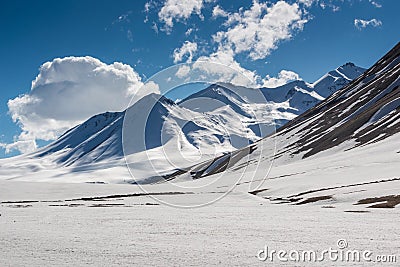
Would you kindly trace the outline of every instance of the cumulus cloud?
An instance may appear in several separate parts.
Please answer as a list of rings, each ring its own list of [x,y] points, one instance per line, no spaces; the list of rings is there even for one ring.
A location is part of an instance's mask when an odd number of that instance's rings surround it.
[[[252,4],[248,9],[240,8],[238,12],[234,13],[229,13],[224,10],[218,5],[214,6],[212,14],[213,18],[223,17],[227,18],[223,26],[225,30],[219,31],[213,35],[213,40],[217,45],[216,49],[212,53],[198,57],[194,62],[193,68],[207,68],[206,72],[213,76],[214,81],[229,82],[238,85],[252,87],[258,87],[267,85],[271,87],[275,87],[294,79],[299,79],[298,75],[294,72],[282,70],[277,77],[266,76],[264,79],[254,71],[249,70],[244,67],[236,60],[236,56],[241,53],[247,53],[250,59],[255,60],[265,58],[277,47],[280,42],[291,38],[293,33],[297,30],[301,30],[307,21],[306,16],[306,12],[303,7],[312,5],[313,1],[302,1],[303,8],[297,3],[290,4],[284,1],[279,1],[274,4],[267,2],[260,3],[254,0]],[[187,63],[192,62],[194,53],[199,47],[193,46],[191,42],[186,42],[183,46],[174,50],[174,63],[181,61],[185,55],[188,58]],[[176,76],[181,78],[189,74],[190,70],[186,67],[178,69]],[[208,66],[203,62],[208,62],[217,63]],[[221,64],[228,67],[222,67],[217,64]]]
[[[189,73],[191,69],[190,67],[186,65],[182,65],[182,67],[181,65],[175,75],[179,78],[183,78],[187,76]]]
[[[298,74],[292,71],[286,70],[281,70],[277,76],[278,77],[272,77],[268,75],[263,78],[254,71],[245,68],[238,62],[234,58],[234,52],[231,50],[221,50],[221,49],[207,56],[201,56],[190,65],[183,65],[179,67],[175,74],[176,78],[185,80],[190,74],[192,78],[196,76],[200,80],[206,80],[211,83],[221,82],[226,83],[253,88],[265,87],[274,88],[286,84],[291,81],[298,80],[302,80]],[[195,70],[200,70],[202,74],[200,76]]]
[[[193,63],[191,68],[185,65],[179,68],[175,75],[179,78],[183,78],[189,74],[191,70],[200,70],[207,75],[208,81],[217,82],[226,82],[238,85],[252,87],[257,87],[256,83],[259,78],[255,71],[251,71],[241,66],[234,58],[234,53],[231,49],[225,50],[220,49],[207,56],[202,56],[197,59]],[[206,64],[208,63],[216,63],[214,64]]]
[[[0,147],[4,149],[5,149],[5,153],[8,154],[14,151],[18,151],[22,153],[27,153],[35,151],[37,148],[36,142],[33,140],[18,140],[13,143],[9,144],[4,143],[0,143]]]
[[[158,91],[157,85],[149,85],[144,88],[140,76],[128,65],[116,62],[108,65],[93,57],[68,57],[64,58],[57,58],[52,61],[44,63],[40,68],[38,76],[32,83],[31,91],[8,101],[9,112],[14,122],[18,124],[22,131],[13,145],[9,144],[8,149],[17,149],[22,152],[26,152],[36,148],[35,140],[53,140],[68,129],[96,114],[108,111],[120,111],[126,108],[133,95],[144,95]]]
[[[281,70],[278,75],[277,77],[272,77],[268,75],[262,80],[263,87],[273,88],[286,84],[291,81],[297,80],[301,80],[300,76],[296,73],[292,71],[286,70]]]
[[[225,23],[227,30],[218,32],[213,36],[215,41],[225,50],[230,49],[236,54],[244,52],[249,53],[249,57],[254,60],[260,59],[264,58],[270,54],[272,50],[276,49],[279,42],[291,38],[294,31],[302,29],[307,20],[304,13],[297,3],[290,4],[283,1],[279,1],[271,5],[268,3],[260,3],[257,1],[253,1],[252,6],[246,10],[241,9],[239,12],[230,14]]]
[[[212,16],[213,18],[222,17],[228,17],[229,15],[229,13],[224,10],[218,5],[214,7],[212,12]]]
[[[382,26],[382,21],[378,20],[374,18],[374,19],[369,20],[357,19],[354,20],[354,25],[360,30],[369,26],[374,27]]]
[[[186,41],[182,46],[181,48],[176,48],[174,51],[173,55],[174,59],[174,63],[181,62],[185,56],[187,57],[187,61],[188,63],[192,62],[193,56],[194,54],[197,50],[197,43],[188,41]]]
[[[204,15],[200,14],[205,2],[209,2],[209,0],[184,0],[186,1],[178,0],[165,0],[164,4],[158,14],[159,20],[165,24],[165,29],[168,34],[174,25],[174,21],[181,21],[179,22],[185,21],[193,14],[198,15],[202,20]]]

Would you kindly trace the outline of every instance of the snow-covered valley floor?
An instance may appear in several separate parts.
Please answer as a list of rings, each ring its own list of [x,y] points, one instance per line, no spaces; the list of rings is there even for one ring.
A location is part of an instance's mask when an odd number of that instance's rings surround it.
[[[349,249],[368,250],[373,251],[372,258],[378,255],[397,255],[397,265],[400,260],[400,230],[398,224],[400,209],[368,209],[366,205],[354,206],[352,202],[335,203],[333,209],[330,200],[302,205],[275,204],[265,199],[243,192],[234,191],[219,201],[201,208],[187,209],[175,208],[160,204],[149,196],[141,196],[142,191],[131,185],[111,185],[40,183],[9,181],[0,181],[0,266],[80,266],[84,265],[103,266],[256,266],[286,265],[291,266],[344,266],[373,266],[377,263],[362,262],[356,263],[335,262],[328,259],[322,262],[302,262],[260,261],[256,254],[267,245],[270,249],[281,250],[311,250],[320,251],[331,248],[337,249],[337,240],[346,239]],[[164,198],[202,198],[201,194],[172,194]],[[382,265],[392,266],[393,262]],[[364,212],[345,212],[351,210]]]
[[[372,253],[369,258],[376,261],[379,256],[395,256],[382,266],[397,266],[400,261],[400,231],[398,222],[400,217],[400,198],[399,153],[396,145],[400,136],[396,135],[381,142],[343,152],[344,147],[337,147],[338,153],[328,152],[302,160],[287,161],[283,158],[274,163],[267,179],[263,178],[270,163],[268,155],[271,139],[263,140],[249,158],[244,158],[222,175],[217,174],[194,180],[185,180],[149,185],[82,183],[66,183],[68,179],[38,182],[33,182],[28,175],[25,179],[0,179],[0,266],[171,266],[375,266],[378,262],[349,262],[330,260],[327,255],[324,261],[283,262],[277,258],[260,261],[256,255],[267,246],[270,250],[300,251],[314,251],[318,254],[331,248],[338,250],[337,241],[344,239],[348,246],[340,251],[357,250],[361,252],[368,250]],[[200,208],[178,208],[162,204],[158,200],[178,206],[192,206],[213,202]],[[233,185],[233,191],[226,194]]]

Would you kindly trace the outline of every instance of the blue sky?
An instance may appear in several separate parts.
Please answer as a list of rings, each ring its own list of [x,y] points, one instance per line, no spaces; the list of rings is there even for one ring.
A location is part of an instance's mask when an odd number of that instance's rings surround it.
[[[48,129],[51,134],[41,132],[31,127],[45,127],[49,121],[40,120],[33,126],[22,120],[14,122],[10,115],[8,101],[22,95],[29,95],[33,81],[39,73],[39,67],[46,62],[51,62],[55,58],[90,56],[107,65],[118,61],[130,66],[142,81],[168,66],[202,57],[209,57],[219,49],[233,51],[232,60],[242,68],[256,73],[260,79],[278,76],[281,70],[289,70],[308,82],[313,82],[325,73],[349,61],[363,67],[369,67],[399,41],[399,28],[398,11],[400,7],[400,2],[396,0],[315,0],[286,0],[286,7],[295,8],[301,18],[295,18],[286,25],[288,32],[275,35],[277,40],[268,45],[268,37],[262,40],[266,44],[259,49],[255,42],[245,43],[243,49],[237,49],[244,42],[232,39],[235,34],[229,36],[229,30],[242,23],[246,12],[256,5],[253,1],[192,0],[201,8],[186,7],[175,11],[173,7],[174,0],[151,1],[72,0],[42,0],[38,1],[6,0],[0,2],[0,74],[0,142],[3,147],[0,151],[0,157],[11,156],[19,153],[15,147],[9,147],[9,152],[5,153],[6,144],[11,144],[15,141],[33,139],[39,146],[58,135],[60,131],[70,124],[80,121],[84,118],[71,118],[55,131]],[[256,4],[263,8],[262,16],[271,11],[278,1],[260,1]],[[24,116],[23,111],[28,109],[19,101],[15,101],[14,114]],[[196,45],[196,49],[192,49],[192,56],[181,49],[185,42]],[[212,38],[221,31],[222,40]],[[230,24],[226,21],[236,16],[236,20]],[[180,61],[179,57],[179,48],[183,54]],[[137,81],[129,80],[129,86]],[[48,102],[60,101],[48,98]],[[29,109],[30,115],[36,111]],[[53,122],[59,118],[51,117]],[[104,112],[109,108],[104,105]],[[264,31],[262,25],[259,30]]]

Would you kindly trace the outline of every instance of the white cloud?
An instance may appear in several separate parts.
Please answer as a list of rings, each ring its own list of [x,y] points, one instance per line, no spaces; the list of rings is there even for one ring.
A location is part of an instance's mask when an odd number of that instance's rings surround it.
[[[245,68],[234,59],[234,52],[231,50],[221,50],[221,49],[208,56],[201,56],[191,65],[184,65],[180,66],[175,74],[180,79],[188,78],[190,74],[191,76],[200,78],[200,80],[206,80],[211,83],[219,82],[230,83],[240,86],[244,86],[254,88],[265,87],[274,88],[286,84],[291,81],[298,80],[302,80],[298,74],[292,71],[286,70],[281,70],[276,78],[268,75],[264,78],[261,78],[255,71],[251,71]],[[203,77],[199,76],[196,70],[201,70]],[[214,64],[208,64],[210,63],[216,63]]]
[[[236,54],[244,52],[248,52],[251,59],[255,60],[264,58],[270,54],[272,50],[276,49],[279,42],[291,38],[293,31],[302,29],[304,25],[307,21],[304,17],[304,13],[297,3],[290,4],[283,1],[279,1],[271,5],[268,3],[260,3],[254,0],[252,6],[246,10],[240,10],[236,13],[230,14],[225,24],[228,29],[225,31],[221,31],[214,35],[214,41],[218,42],[224,50],[231,49]]]
[[[377,8],[381,8],[383,6],[381,4],[375,1],[371,0],[369,0],[370,3]]]
[[[229,13],[224,10],[218,5],[214,7],[212,12],[212,16],[213,18],[222,17],[228,17],[229,15]]]
[[[357,19],[354,20],[354,25],[359,29],[366,28],[368,26],[375,27],[382,26],[382,21],[378,20],[374,18],[374,19],[369,20]]]
[[[188,63],[192,62],[193,56],[194,54],[197,50],[197,43],[186,41],[182,46],[181,48],[176,48],[173,53],[174,63],[181,62],[186,55],[187,57],[187,61]]]
[[[157,2],[153,1],[155,0],[151,0],[145,3],[143,13],[144,11],[145,15],[144,23],[147,23],[149,20],[149,14],[151,10],[157,7]]]
[[[140,76],[128,65],[116,62],[108,65],[92,57],[67,57],[65,58],[57,58],[50,62],[44,63],[40,68],[39,74],[33,82],[30,92],[8,101],[9,112],[13,119],[21,128],[22,132],[16,139],[15,143],[9,145],[9,149],[14,148],[19,149],[23,152],[35,147],[32,143],[37,139],[46,140],[53,140],[68,129],[82,122],[91,116],[108,111],[120,111],[126,108],[133,95],[143,95],[158,91],[157,85],[149,85],[139,90],[143,85]]]
[[[185,36],[189,36],[193,31],[193,28],[188,28],[190,29],[187,29],[186,33],[185,31]]]
[[[296,73],[284,70],[276,77],[267,76],[263,79],[254,71],[249,70],[242,66],[235,58],[238,53],[248,53],[249,57],[254,60],[264,58],[269,55],[272,50],[277,48],[280,41],[286,40],[291,38],[294,31],[301,30],[307,19],[305,19],[306,13],[297,3],[290,4],[283,1],[279,1],[274,4],[268,2],[260,3],[257,1],[253,1],[252,5],[246,10],[242,8],[236,13],[229,13],[225,11],[218,5],[213,8],[213,18],[222,16],[227,18],[223,25],[227,29],[224,31],[220,31],[213,35],[213,39],[218,45],[215,51],[210,54],[202,56],[196,59],[193,64],[193,69],[201,69],[212,76],[213,81],[229,82],[238,85],[253,87],[259,87],[264,85],[277,86],[294,79],[300,79]],[[187,55],[189,64],[192,61],[194,52],[191,51],[197,51],[197,47],[192,47],[190,42],[186,42],[182,47],[174,50],[174,63],[182,61],[183,57]],[[190,69],[186,66],[185,69],[179,68],[176,74],[177,78],[182,78],[190,73]],[[313,3],[310,1],[303,1],[302,5],[307,6]],[[208,65],[203,62],[207,62],[218,63]],[[228,67],[223,67],[217,64],[221,64]]]
[[[335,4],[332,3],[332,0],[331,2],[327,3],[329,2],[320,2],[319,6],[323,9],[332,8],[330,9],[334,12],[336,12],[340,10],[340,7],[335,5]]]
[[[146,2],[144,6],[144,11],[145,13],[149,13],[151,6],[151,2]]]
[[[186,65],[182,65],[182,67],[181,65],[175,75],[179,78],[182,78],[188,75],[191,69],[190,67]]]
[[[292,71],[285,70],[281,70],[278,75],[277,77],[271,77],[268,75],[263,79],[262,83],[263,87],[273,88],[286,84],[291,81],[297,80],[301,80],[300,76],[296,73]]]
[[[138,98],[144,97],[142,96],[152,93],[160,93],[159,86],[158,84],[153,81],[148,81],[140,87],[140,91],[145,93],[140,94],[138,93],[134,94],[138,96]]]
[[[18,140],[13,143],[10,144],[0,143],[0,147],[4,148],[5,149],[5,153],[8,154],[12,152],[13,151],[18,151],[22,153],[29,153],[35,151],[37,148],[36,142],[33,140]]]
[[[333,5],[332,7],[332,11],[334,12],[338,12],[340,9],[340,7],[338,6]]]
[[[186,1],[178,0],[165,0],[164,4],[158,14],[159,20],[165,24],[165,29],[168,34],[174,25],[174,21],[181,21],[179,22],[185,21],[193,14],[195,14],[202,18],[201,10],[205,1],[206,0],[184,0]]]
[[[307,7],[311,7],[314,3],[318,2],[318,0],[298,0],[299,5],[300,4],[303,4]]]
[[[218,81],[231,83],[236,85],[252,87],[257,87],[257,82],[259,79],[255,71],[251,71],[241,66],[234,58],[234,52],[230,49],[222,50],[224,49],[220,49],[208,56],[202,56],[197,59],[193,64],[193,68],[197,68],[201,69],[206,72],[213,77],[213,81],[218,82]],[[204,64],[204,62],[211,62],[217,64]],[[227,67],[221,67],[219,64],[226,66]]]

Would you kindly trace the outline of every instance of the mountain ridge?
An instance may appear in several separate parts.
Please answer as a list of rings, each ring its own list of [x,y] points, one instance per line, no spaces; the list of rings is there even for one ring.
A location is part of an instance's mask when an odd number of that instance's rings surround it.
[[[160,95],[152,94],[143,98],[123,112],[107,113],[96,115],[65,133],[56,141],[42,148],[30,155],[22,156],[22,160],[29,164],[31,157],[35,158],[35,170],[64,167],[66,172],[84,171],[102,168],[99,162],[109,166],[109,161],[121,167],[125,165],[124,156],[158,149],[169,143],[169,149],[184,150],[192,156],[199,152],[201,156],[199,161],[222,152],[229,153],[253,143],[266,135],[274,132],[276,126],[280,126],[297,116],[302,110],[321,101],[322,97],[315,97],[310,89],[310,85],[303,81],[295,81],[279,88],[263,88],[257,90],[226,84],[215,84],[177,103]],[[124,138],[123,128],[127,121],[127,112],[131,114],[130,119],[135,120],[131,124],[128,133],[133,133],[134,138]],[[259,95],[265,96],[273,92],[281,93],[273,96],[278,103],[270,99],[265,104]],[[210,99],[219,104],[215,106],[209,106],[210,101],[195,103],[203,97]],[[12,160],[8,160],[5,165],[14,166]],[[136,114],[147,114],[148,118],[143,118]],[[198,103],[203,110],[195,110]],[[252,114],[261,115],[255,118]],[[129,140],[134,140],[131,145]],[[285,100],[287,96],[291,98]]]
[[[370,145],[375,145],[375,149],[381,145],[387,147],[385,140],[395,135],[399,138],[400,126],[400,42],[386,54],[362,75],[311,109],[300,115],[279,129],[276,133],[266,137],[249,147],[233,152],[237,154],[241,151],[250,155],[249,151],[260,150],[273,146],[274,153],[267,155],[261,154],[263,161],[272,163],[278,167],[283,166],[301,164],[302,160],[318,161],[319,157],[324,158],[324,156],[338,158],[346,152]],[[229,166],[225,165],[216,165],[209,172],[217,173],[227,170]],[[216,159],[202,165],[204,169],[210,168]],[[239,166],[255,160],[250,158],[239,162]],[[224,159],[228,163],[233,156],[229,155]],[[395,154],[391,153],[391,157],[398,157],[399,151]],[[236,168],[231,166],[234,172],[241,168]],[[194,165],[193,169],[198,168]]]

